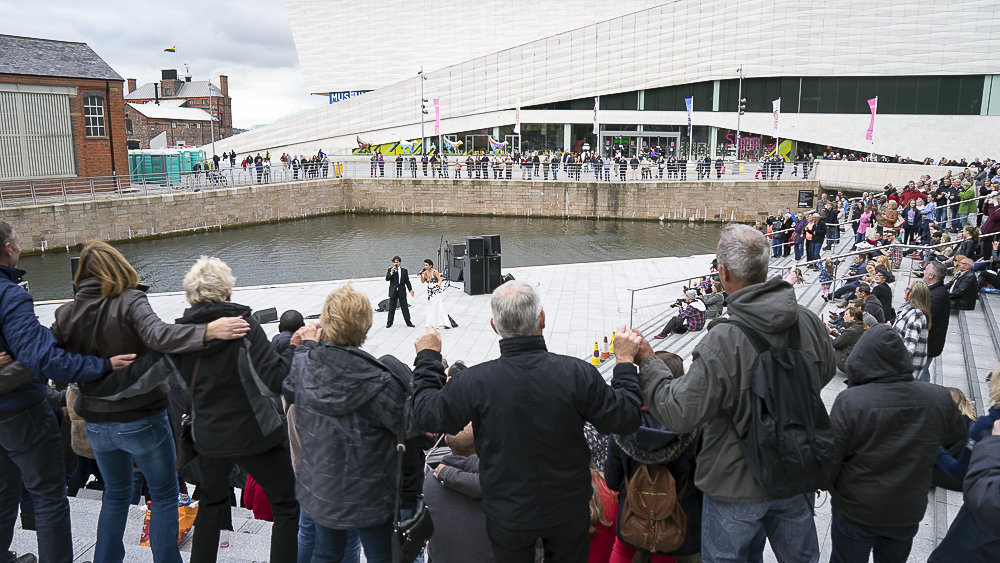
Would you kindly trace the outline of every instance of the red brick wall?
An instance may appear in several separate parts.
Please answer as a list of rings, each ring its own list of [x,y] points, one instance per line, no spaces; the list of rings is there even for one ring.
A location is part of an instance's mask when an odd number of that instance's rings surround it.
[[[70,115],[72,123],[77,174],[81,177],[111,176],[114,169],[119,175],[127,175],[128,168],[124,116],[123,81],[113,81],[0,74],[0,82],[68,86],[76,86],[77,96],[70,96]],[[84,97],[87,92],[98,93],[106,97],[105,108],[105,128],[110,137],[87,139],[86,134],[84,112]],[[112,144],[114,153],[114,158],[112,163]]]

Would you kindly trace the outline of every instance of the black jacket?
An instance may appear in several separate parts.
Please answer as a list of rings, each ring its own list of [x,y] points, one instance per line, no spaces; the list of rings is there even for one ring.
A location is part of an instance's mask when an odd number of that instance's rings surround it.
[[[392,298],[397,296],[397,291],[403,291],[405,298],[405,293],[406,289],[413,291],[409,278],[407,269],[400,267],[398,275],[393,273],[393,267],[387,270],[386,279],[389,283],[388,297]]]
[[[848,376],[854,386],[842,391],[830,412],[834,430],[837,462],[831,492],[835,509],[840,517],[869,527],[904,527],[918,524],[924,516],[929,488],[939,446],[947,447],[965,438],[968,432],[968,419],[961,414],[946,388],[913,380],[911,358],[902,340],[889,326],[880,324],[865,331],[846,362]]]
[[[879,284],[872,286],[872,295],[877,298],[881,306],[883,314],[883,321],[889,321],[893,320],[892,291],[888,285],[888,283],[884,284]]]
[[[966,504],[970,508],[978,523],[996,535],[1000,535],[1000,496],[998,492],[1000,488],[1000,437],[994,436],[987,436],[980,441],[973,451],[964,485],[965,500]]]
[[[941,281],[929,286],[930,292],[930,305],[931,321],[928,333],[928,345],[927,356],[931,358],[940,356],[943,351],[947,335],[950,318],[951,302],[948,290]]]
[[[403,409],[408,390],[407,385],[382,363],[358,348],[332,345],[328,340],[318,343],[307,341],[296,348],[290,374],[283,385],[286,397],[296,405],[296,421],[302,440],[302,455],[296,482],[296,495],[303,510],[321,526],[338,529],[360,528],[382,524],[391,518],[394,509],[397,472],[396,436],[403,431]]]
[[[873,294],[870,294],[865,300],[865,312],[870,314],[877,320],[879,324],[885,323],[886,319],[886,314],[883,310],[881,300]]]
[[[284,355],[289,352],[290,347],[291,349],[290,341],[295,332],[292,331],[282,331],[273,337],[271,341],[272,345],[277,353],[280,355]]]
[[[677,493],[684,489],[681,506],[687,517],[687,530],[683,544],[669,555],[684,556],[699,553],[701,548],[701,493],[694,485],[694,472],[700,432],[696,431],[688,434],[678,434],[669,430],[654,418],[647,408],[643,407],[641,428],[631,435],[612,435],[608,443],[607,461],[604,470],[607,485],[618,493],[618,505],[616,530],[619,540],[628,545],[621,537],[621,515],[627,499],[627,489],[626,478],[631,480],[642,464],[665,465],[675,480]]]
[[[639,410],[643,402],[635,365],[619,363],[609,386],[595,368],[580,359],[548,353],[542,336],[502,338],[499,358],[467,369],[446,385],[440,353],[429,349],[417,353],[415,370],[414,423],[417,430],[457,433],[472,421],[477,452],[480,458],[484,513],[503,529],[524,530],[553,527],[587,514],[592,491],[589,467],[590,453],[582,428],[587,420],[602,434],[631,434],[639,428]]]
[[[192,435],[197,452],[210,457],[225,458],[252,455],[266,451],[288,440],[280,402],[276,401],[289,370],[289,360],[277,354],[260,325],[251,317],[251,309],[238,303],[198,303],[186,310],[183,317],[177,320],[176,324],[204,324],[223,317],[243,316],[252,328],[243,339],[228,341],[211,341],[204,350],[172,356],[185,386],[190,385],[197,359],[201,360],[193,395]]]
[[[978,291],[977,275],[970,269],[954,278],[949,286],[949,295],[952,302],[952,308],[959,310],[974,310]]]

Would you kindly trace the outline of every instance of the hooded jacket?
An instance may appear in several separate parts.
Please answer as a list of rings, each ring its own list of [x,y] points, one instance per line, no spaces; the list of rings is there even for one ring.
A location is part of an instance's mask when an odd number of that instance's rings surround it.
[[[863,323],[859,321],[850,321],[843,324],[843,328],[839,335],[834,339],[832,344],[835,351],[837,362],[837,367],[841,370],[846,372],[846,361],[853,350],[856,344],[861,337],[865,329]]]
[[[361,528],[383,524],[392,517],[396,495],[397,467],[396,437],[403,432],[403,410],[408,391],[407,385],[386,366],[367,353],[355,347],[334,345],[327,341],[317,342],[305,341],[295,351],[290,374],[284,384],[285,395],[296,405],[296,421],[302,441],[302,455],[296,481],[296,495],[303,510],[321,526],[337,529]]]
[[[660,359],[651,357],[641,361],[639,379],[650,411],[658,421],[675,432],[688,433],[702,427],[703,445],[698,457],[694,484],[707,495],[724,502],[759,503],[770,500],[745,463],[739,438],[747,435],[752,420],[752,401],[751,382],[758,355],[751,342],[740,329],[727,323],[718,324],[701,339],[692,354],[692,365],[685,376],[675,380],[651,366]],[[836,373],[835,355],[827,331],[814,313],[797,304],[793,287],[780,278],[772,278],[762,283],[746,287],[730,295],[727,300],[730,318],[741,322],[757,332],[772,345],[784,345],[789,331],[797,322],[801,337],[802,350],[815,359],[820,387],[825,386]]]
[[[704,295],[700,297],[701,301],[705,304],[707,314],[706,319],[709,320],[715,319],[721,316],[724,306],[725,298],[724,294],[712,292]]]
[[[902,527],[916,525],[922,520],[927,504],[927,495],[939,446],[947,447],[965,438],[969,428],[968,419],[961,414],[946,388],[913,380],[911,358],[901,338],[887,325],[878,325],[865,331],[847,362],[847,375],[854,385],[839,394],[830,413],[835,434],[836,462],[831,493],[838,516],[859,524],[872,527]]]

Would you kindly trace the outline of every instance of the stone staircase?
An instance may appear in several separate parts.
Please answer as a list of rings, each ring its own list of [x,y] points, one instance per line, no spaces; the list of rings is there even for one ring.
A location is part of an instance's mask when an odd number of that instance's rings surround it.
[[[218,563],[262,563],[268,561],[272,523],[254,519],[251,511],[240,508],[232,508],[233,530],[229,535],[229,547],[219,550]],[[73,533],[74,561],[82,562],[86,561],[95,562],[94,555],[101,501],[101,492],[81,489],[77,498],[69,498]],[[153,563],[151,548],[139,545],[145,511],[143,506],[131,506],[124,535],[125,545],[125,563]],[[32,531],[22,530],[18,521],[16,525],[11,549],[19,553],[37,553],[36,534]],[[186,562],[190,560],[191,543],[196,531],[194,527],[180,547],[182,559]]]

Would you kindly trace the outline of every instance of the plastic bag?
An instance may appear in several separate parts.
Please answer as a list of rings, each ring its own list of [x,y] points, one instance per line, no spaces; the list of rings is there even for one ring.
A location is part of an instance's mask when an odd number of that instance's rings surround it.
[[[178,545],[182,542],[190,532],[197,516],[198,508],[197,503],[190,505],[182,505],[178,506]],[[147,502],[147,508],[144,519],[139,546],[150,547],[150,533],[149,529],[150,525],[151,511],[150,507],[151,503]]]

